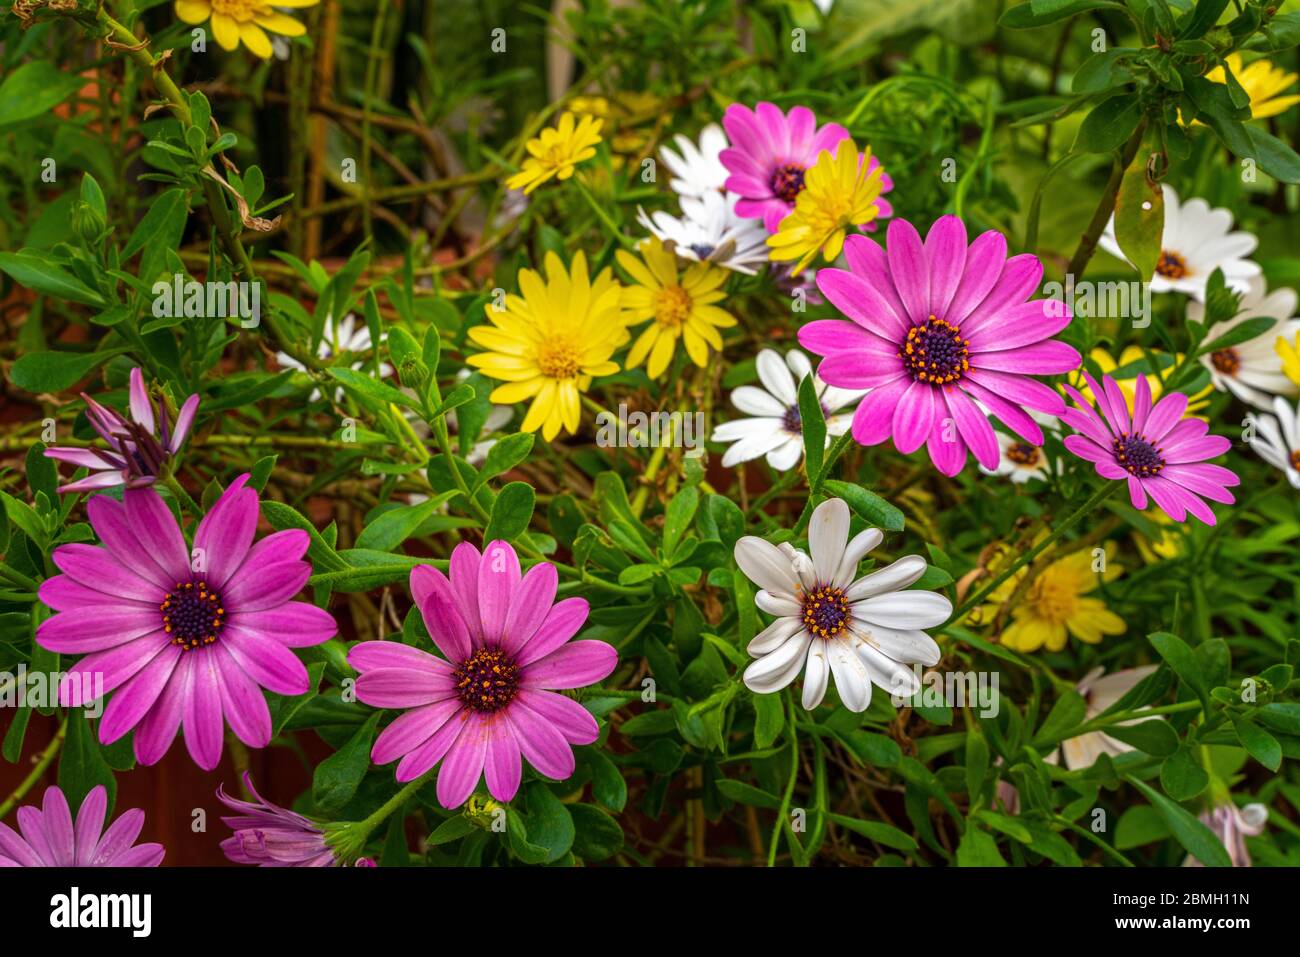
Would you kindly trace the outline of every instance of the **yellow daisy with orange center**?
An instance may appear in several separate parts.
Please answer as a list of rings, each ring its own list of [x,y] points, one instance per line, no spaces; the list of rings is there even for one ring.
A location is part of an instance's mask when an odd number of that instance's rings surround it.
[[[273,49],[268,33],[291,37],[304,35],[306,31],[302,23],[281,12],[282,8],[303,8],[316,5],[321,0],[190,0],[175,0],[176,15],[185,23],[195,25],[210,21],[213,36],[224,50],[233,51],[242,43],[256,55],[265,59],[272,57]]]

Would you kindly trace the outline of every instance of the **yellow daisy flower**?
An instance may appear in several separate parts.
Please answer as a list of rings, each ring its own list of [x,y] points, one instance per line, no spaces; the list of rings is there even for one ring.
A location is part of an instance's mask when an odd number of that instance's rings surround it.
[[[601,141],[600,132],[604,121],[587,114],[578,121],[573,113],[565,112],[556,127],[542,130],[540,135],[527,143],[526,148],[530,156],[525,160],[521,171],[508,179],[506,184],[509,189],[521,189],[528,194],[552,177],[565,181],[572,176],[576,165],[594,156],[596,145]]]
[[[772,261],[798,261],[792,271],[797,274],[808,266],[820,251],[827,262],[832,261],[839,255],[848,231],[871,222],[880,214],[876,201],[882,190],[882,166],[871,167],[870,147],[861,156],[850,138],[841,141],[834,156],[824,149],[805,176],[805,187],[797,197],[794,210],[781,220],[777,233],[767,238]]]
[[[675,352],[677,340],[682,339],[690,359],[698,366],[705,367],[710,346],[716,351],[723,349],[719,329],[736,326],[735,317],[713,304],[725,298],[720,288],[727,278],[727,271],[706,262],[693,263],[679,279],[676,258],[657,237],[640,244],[641,259],[624,250],[617,251],[618,262],[637,284],[625,288],[622,303],[627,312],[630,326],[653,320],[637,338],[627,356],[626,365],[630,370],[648,359],[647,373],[652,379],[660,376],[667,368]]]
[[[630,338],[620,306],[621,288],[607,268],[591,281],[584,253],[575,254],[569,272],[555,252],[548,252],[545,259],[546,280],[533,270],[522,269],[517,277],[521,295],[506,295],[502,309],[487,308],[488,323],[470,328],[468,337],[487,351],[468,357],[468,363],[482,370],[485,375],[505,382],[491,393],[492,403],[505,404],[533,400],[520,429],[529,433],[540,429],[548,442],[561,431],[576,433],[580,422],[580,395],[589,388],[592,378],[619,372],[618,363],[612,360],[613,353]]]
[[[1184,539],[1177,529],[1181,526],[1159,508],[1150,508],[1143,513],[1144,517],[1161,529],[1158,538],[1150,538],[1139,532],[1133,531],[1132,539],[1145,564],[1153,564],[1178,557],[1184,552]]]
[[[1141,348],[1131,344],[1121,353],[1118,363],[1104,348],[1094,348],[1089,355],[1104,375],[1113,374],[1115,369],[1142,360],[1145,356]],[[1189,395],[1187,412],[1194,415],[1208,406],[1213,389],[1212,384],[1208,384],[1199,391]],[[1136,375],[1115,381],[1124,395],[1130,414],[1133,409],[1135,395]],[[1070,373],[1069,381],[1090,403],[1095,401],[1081,371]],[[1162,393],[1162,386],[1158,376],[1149,372],[1145,377],[1151,390],[1152,402],[1158,401]],[[1174,356],[1174,365],[1180,363],[1184,357],[1181,353]],[[1161,353],[1152,351],[1151,355],[1158,359]],[[1165,372],[1171,371],[1174,366],[1170,366]]]
[[[1112,548],[1107,545],[1103,572],[1093,570],[1097,558],[1091,549],[1074,552],[1047,566],[1031,583],[1010,611],[1011,622],[1002,632],[999,642],[1014,650],[1030,653],[1044,647],[1050,651],[1063,651],[1069,635],[1089,644],[1098,644],[1104,636],[1122,634],[1127,626],[1119,616],[1110,611],[1101,599],[1086,596],[1102,583],[1112,581],[1122,573],[1120,566],[1111,560]],[[995,605],[1009,601],[1026,573],[1023,569],[993,592],[989,601]]]
[[[210,21],[212,34],[220,46],[229,52],[235,50],[241,42],[256,55],[264,59],[272,57],[273,49],[267,32],[290,37],[305,35],[306,30],[302,23],[283,13],[277,8],[303,8],[316,5],[321,0],[176,0],[174,5],[177,16],[185,23],[195,25]]]
[[[1278,337],[1275,349],[1282,361],[1282,371],[1285,376],[1300,387],[1300,335],[1297,335],[1294,345],[1282,337]]]
[[[1253,118],[1258,119],[1279,115],[1300,101],[1300,95],[1278,96],[1281,92],[1291,86],[1298,78],[1297,74],[1287,72],[1264,59],[1257,60],[1244,67],[1241,55],[1233,52],[1225,58],[1227,65],[1249,98]],[[1224,68],[1220,66],[1206,74],[1206,78],[1214,82],[1227,83]]]

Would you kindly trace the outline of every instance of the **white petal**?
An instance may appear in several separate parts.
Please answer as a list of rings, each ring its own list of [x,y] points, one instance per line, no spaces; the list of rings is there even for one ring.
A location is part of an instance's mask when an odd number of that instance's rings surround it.
[[[797,464],[803,452],[803,446],[802,439],[798,437],[789,437],[781,444],[767,452],[767,461],[772,468],[779,472],[785,472]],[[783,431],[776,434],[782,436],[788,435]]]
[[[842,499],[832,498],[824,502],[813,511],[809,526],[809,545],[819,582],[831,582],[837,573],[846,550],[850,518],[849,508]]]
[[[869,643],[891,659],[907,664],[918,663],[927,666],[934,666],[940,660],[941,652],[936,642],[923,631],[913,629],[909,630],[892,629],[884,626],[866,623],[857,623],[854,630]]]
[[[901,590],[918,580],[924,573],[927,567],[926,560],[917,555],[909,555],[899,559],[885,567],[874,571],[853,583],[847,591],[846,596],[850,602],[856,602],[873,596]]]
[[[821,643],[826,647],[837,690],[842,702],[849,711],[859,713],[866,710],[870,702],[872,677],[865,663],[853,650],[847,641],[839,639]]]
[[[757,354],[756,365],[760,380],[770,394],[788,406],[797,404],[797,383],[779,353],[771,349],[763,349]]]
[[[920,680],[913,669],[889,657],[858,638],[854,645],[854,650],[870,673],[872,681],[892,696],[898,698],[907,698],[915,694],[921,687]]]
[[[762,588],[777,595],[793,596],[797,585],[789,560],[784,557],[778,548],[765,540],[755,536],[745,536],[738,540],[734,549],[734,556],[738,565],[748,578]]]
[[[879,529],[869,528],[855,535],[847,545],[843,558],[835,575],[834,583],[837,587],[844,588],[855,579],[858,566],[865,555],[875,548],[883,539],[883,534]]]
[[[749,665],[744,674],[744,682],[751,691],[766,693],[780,690],[790,684],[798,674],[804,662],[806,653],[812,638],[808,632],[802,630],[771,653]]]
[[[777,617],[793,617],[802,615],[802,604],[793,598],[777,596],[766,590],[761,590],[755,594],[755,604],[760,610]]]
[[[952,613],[952,604],[944,595],[918,589],[875,596],[856,603],[852,606],[853,616],[866,622],[904,630],[932,628],[943,624]]]
[[[778,619],[757,635],[749,643],[746,650],[751,657],[761,657],[773,651],[802,628],[802,622],[800,618],[792,617],[783,617]]]
[[[812,643],[807,657],[802,695],[802,705],[805,710],[812,711],[821,704],[827,688],[830,669],[827,653],[826,642],[818,640]]]
[[[754,386],[740,386],[732,391],[731,398],[732,404],[741,411],[753,416],[784,417],[787,407],[767,392]]]

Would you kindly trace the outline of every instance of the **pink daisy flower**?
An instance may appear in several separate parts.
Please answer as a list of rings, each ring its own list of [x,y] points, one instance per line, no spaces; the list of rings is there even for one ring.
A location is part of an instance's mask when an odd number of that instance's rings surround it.
[[[129,809],[104,831],[108,800],[105,787],[99,784],[87,794],[80,807],[74,824],[67,798],[59,787],[51,786],[45,792],[41,808],[22,806],[16,812],[21,835],[0,822],[0,867],[158,867],[166,853],[163,845],[156,843],[134,845],[146,818],[141,809]]]
[[[849,270],[826,268],[817,272],[817,285],[826,298],[852,321],[819,319],[798,330],[801,346],[825,358],[817,370],[824,381],[839,388],[871,390],[856,407],[851,435],[862,445],[875,445],[892,436],[895,447],[906,455],[925,445],[936,468],[951,476],[963,469],[969,448],[983,467],[993,470],[999,462],[999,443],[987,416],[991,414],[1035,447],[1044,444],[1041,428],[1024,409],[1059,416],[1065,405],[1059,393],[1031,376],[1068,372],[1082,361],[1076,349],[1051,338],[1071,322],[1070,308],[1057,300],[1030,300],[1044,271],[1036,255],[1006,256],[1006,239],[996,231],[985,232],[968,245],[963,221],[951,215],[936,220],[924,242],[910,222],[895,219],[888,227],[885,249],[866,237],[849,237],[844,248]]]
[[[234,834],[219,844],[229,861],[266,867],[327,867],[337,864],[333,851],[326,843],[324,833],[308,818],[270,802],[255,791],[249,772],[243,774],[245,785],[255,802],[246,802],[228,796],[220,785],[217,791],[218,799],[237,814],[223,817],[223,822],[232,828]]]
[[[734,211],[743,218],[762,218],[768,233],[775,233],[782,219],[794,209],[795,200],[804,187],[804,176],[823,150],[833,154],[838,144],[850,135],[840,124],[829,123],[817,128],[815,114],[806,107],[795,106],[786,114],[770,102],[760,102],[754,110],[734,103],[724,112],[723,125],[733,145],[721,152],[719,158],[730,174],[725,185],[726,189],[740,196]],[[879,218],[892,216],[892,205],[882,197],[876,200]],[[892,190],[892,178],[882,173],[882,193]],[[873,155],[868,166],[868,173],[881,164]]]
[[[265,747],[271,739],[271,718],[261,688],[283,695],[304,694],[310,686],[306,668],[291,649],[323,643],[337,632],[332,615],[314,605],[292,600],[307,583],[312,567],[302,559],[310,540],[303,530],[279,531],[253,543],[260,505],[246,473],[235,479],[196,527],[192,553],[172,513],[153,489],[126,489],[121,503],[101,494],[86,503],[91,524],[104,545],[68,544],[54,550],[52,560],[63,573],[41,583],[39,598],[57,613],[37,626],[36,641],[50,652],[83,655],[60,685],[59,704],[80,707],[103,693],[114,692],[99,723],[99,740],[108,745],[134,729],[134,752],[141,765],[153,765],[165,754],[183,723],[186,748],[199,766],[210,771],[221,760],[224,721],[249,747]],[[85,679],[102,675],[102,686]]]
[[[1068,451],[1093,463],[1097,473],[1107,479],[1127,481],[1132,505],[1139,510],[1147,508],[1148,496],[1172,519],[1181,523],[1189,512],[1208,525],[1215,525],[1215,516],[1203,498],[1230,505],[1235,499],[1228,489],[1241,481],[1231,470],[1205,461],[1225,453],[1232,446],[1228,438],[1209,434],[1205,420],[1184,416],[1189,398],[1178,392],[1166,394],[1153,406],[1150,386],[1145,376],[1137,376],[1131,416],[1124,394],[1111,376],[1103,376],[1101,387],[1086,371],[1084,376],[1101,416],[1073,386],[1064,386],[1079,409],[1066,409],[1061,418],[1077,433],[1062,440]]]
[[[397,781],[415,780],[442,760],[436,787],[438,801],[449,810],[465,803],[484,774],[491,797],[504,802],[513,799],[521,782],[521,755],[547,779],[566,780],[575,769],[572,745],[593,743],[598,735],[597,721],[581,704],[554,691],[584,687],[605,678],[616,668],[617,654],[613,646],[598,640],[569,641],[588,618],[588,601],[576,597],[554,602],[559,578],[553,564],[539,563],[522,576],[517,554],[507,542],[493,541],[481,553],[470,543],[460,543],[452,553],[448,578],[429,564],[411,570],[411,592],[442,658],[396,641],[360,642],[349,652],[349,661],[360,673],[355,689],[359,700],[378,708],[408,709],[380,733],[370,755],[377,765],[401,758],[396,771]]]
[[[181,407],[174,426],[170,423],[165,403],[151,399],[145,386],[141,370],[137,367],[130,372],[129,419],[82,393],[88,421],[107,445],[108,449],[53,447],[45,450],[44,456],[89,469],[92,473],[85,478],[59,487],[61,493],[87,491],[123,485],[129,488],[145,487],[153,483],[167,462],[179,452],[192,426],[201,398],[196,394],[190,396]]]

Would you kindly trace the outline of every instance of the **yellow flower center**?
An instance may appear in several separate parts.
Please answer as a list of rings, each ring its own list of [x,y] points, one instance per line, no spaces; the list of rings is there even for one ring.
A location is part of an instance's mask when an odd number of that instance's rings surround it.
[[[1179,279],[1185,277],[1190,273],[1185,260],[1179,253],[1169,250],[1162,250],[1156,268],[1156,274],[1171,279]]]
[[[1055,624],[1063,624],[1073,618],[1077,612],[1077,601],[1079,594],[1076,584],[1069,575],[1053,574],[1051,569],[1047,569],[1032,585],[1026,603],[1036,618]]]
[[[560,380],[569,379],[577,376],[580,366],[580,355],[578,350],[571,342],[560,341],[547,344],[538,352],[537,363],[543,374],[550,378]]]
[[[679,328],[686,323],[691,313],[693,304],[690,294],[682,287],[678,285],[664,286],[656,295],[654,305],[655,319],[662,328],[669,329]]]
[[[241,22],[251,21],[260,8],[264,6],[263,0],[211,0],[211,7],[215,13],[224,15]]]

